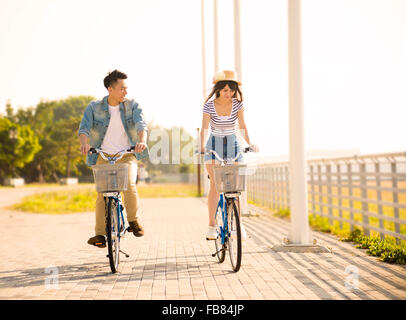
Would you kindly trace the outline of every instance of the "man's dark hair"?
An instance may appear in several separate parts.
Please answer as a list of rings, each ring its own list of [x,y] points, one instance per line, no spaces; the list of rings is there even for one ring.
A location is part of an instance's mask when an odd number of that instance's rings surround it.
[[[104,85],[106,88],[107,89],[110,87],[114,86],[118,79],[127,79],[127,75],[124,73],[117,70],[115,70],[111,72],[104,78]]]

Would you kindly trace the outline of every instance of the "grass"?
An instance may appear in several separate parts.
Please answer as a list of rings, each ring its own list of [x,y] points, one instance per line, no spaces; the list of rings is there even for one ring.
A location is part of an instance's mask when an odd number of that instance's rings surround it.
[[[22,211],[35,213],[56,214],[74,213],[79,212],[93,211],[95,208],[95,200],[97,195],[95,191],[90,189],[88,190],[64,191],[45,192],[25,197],[19,204],[12,206],[12,209]]]
[[[94,186],[90,185],[89,189],[83,189],[64,191],[45,192],[25,197],[19,204],[12,206],[13,209],[27,212],[49,214],[61,214],[85,212],[95,210],[95,203],[97,195]],[[197,188],[195,185],[185,184],[149,184],[147,185],[141,185],[137,186],[138,192],[140,198],[157,198],[190,197],[197,197]]]

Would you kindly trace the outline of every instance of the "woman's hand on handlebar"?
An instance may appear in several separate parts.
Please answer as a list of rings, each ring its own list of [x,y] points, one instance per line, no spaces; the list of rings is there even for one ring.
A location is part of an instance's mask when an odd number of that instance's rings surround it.
[[[259,149],[257,145],[251,144],[249,145],[250,151],[255,152],[259,152]]]

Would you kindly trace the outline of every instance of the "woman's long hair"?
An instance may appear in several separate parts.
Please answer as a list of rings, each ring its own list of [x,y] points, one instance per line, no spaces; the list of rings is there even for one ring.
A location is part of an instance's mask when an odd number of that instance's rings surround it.
[[[235,91],[234,92],[233,98],[237,98],[238,101],[243,101],[243,98],[242,93],[239,87],[237,82],[233,81],[220,81],[215,84],[215,85],[212,90],[205,102],[205,103],[210,100],[210,99],[214,94],[217,99],[220,95],[220,92],[227,84],[231,90],[231,91]]]

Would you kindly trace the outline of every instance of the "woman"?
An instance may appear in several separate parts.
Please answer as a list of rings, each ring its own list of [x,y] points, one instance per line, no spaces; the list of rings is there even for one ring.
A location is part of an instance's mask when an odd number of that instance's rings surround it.
[[[225,70],[216,73],[213,78],[213,82],[214,86],[205,103],[203,109],[203,117],[200,141],[200,151],[203,152],[211,150],[215,150],[222,158],[234,158],[240,149],[236,134],[236,127],[238,119],[239,130],[246,141],[253,151],[258,151],[256,146],[251,144],[244,119],[244,113],[242,93],[239,87],[241,84],[237,79],[236,72]],[[208,240],[215,240],[217,236],[215,215],[219,198],[219,193],[217,193],[214,180],[213,166],[220,163],[211,152],[205,155],[205,165],[209,175],[210,181],[210,188],[208,196],[209,226],[206,238]],[[244,159],[241,154],[235,162],[240,162]],[[211,133],[205,145],[210,124]],[[246,231],[242,229],[243,238]],[[214,95],[214,99],[210,100]]]

